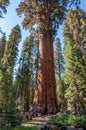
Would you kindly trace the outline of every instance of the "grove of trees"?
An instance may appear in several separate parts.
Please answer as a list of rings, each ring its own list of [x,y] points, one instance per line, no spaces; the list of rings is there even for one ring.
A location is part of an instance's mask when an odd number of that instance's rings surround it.
[[[86,110],[86,51],[86,14],[79,6],[79,0],[23,0],[19,5],[17,9],[18,16],[24,14],[24,19],[22,23],[23,27],[30,30],[30,35],[26,38],[22,44],[21,54],[18,59],[18,48],[21,38],[21,30],[19,25],[15,25],[12,29],[7,41],[6,34],[2,34],[2,37],[0,37],[0,111],[6,111],[31,112],[32,116],[35,116],[41,114],[54,114],[59,111],[64,112],[69,109],[73,109],[79,111]],[[6,11],[6,7],[9,3],[9,1],[4,2],[4,3],[0,1],[0,16],[1,18]],[[63,24],[63,36],[64,48],[61,42],[57,35],[59,26],[59,25]]]

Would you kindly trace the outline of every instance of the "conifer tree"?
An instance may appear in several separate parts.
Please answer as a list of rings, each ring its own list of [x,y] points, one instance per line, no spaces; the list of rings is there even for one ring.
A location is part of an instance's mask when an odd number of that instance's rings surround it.
[[[17,59],[18,47],[18,43],[20,42],[21,36],[20,26],[18,25],[16,25],[11,31],[11,35],[10,33],[9,38],[5,48],[4,56],[3,60],[3,64],[7,67],[13,67],[14,66]],[[13,69],[12,70],[13,72]]]
[[[0,39],[0,70],[2,70],[2,60],[4,53],[6,42],[6,35],[4,33]]]
[[[78,110],[83,109],[85,109],[85,95],[84,95],[86,84],[86,75],[85,77],[86,70],[85,65],[86,67],[86,60],[84,58],[85,54],[86,42],[86,30],[85,32],[86,24],[86,16],[84,11],[79,8],[75,8],[77,9],[70,9],[67,14],[64,26],[64,40],[66,48],[66,54],[65,52],[66,60],[66,76],[67,80],[68,88],[66,91],[66,96],[68,100],[68,104],[69,106]]]
[[[13,71],[17,56],[18,50],[18,45],[20,41],[21,37],[21,34],[20,27],[21,26],[17,25],[12,29],[10,36],[9,34],[9,38],[5,46],[4,54],[2,60],[2,67],[3,69],[1,77],[1,83],[0,85],[3,92],[2,91],[3,95],[4,98],[3,98],[5,105],[5,107],[9,104],[11,97],[10,98],[11,94],[13,79]]]
[[[56,38],[55,43],[55,53],[54,51],[55,57],[54,55],[55,59],[55,67],[56,79],[57,83],[56,81],[57,85],[56,83],[57,87],[57,93],[58,107],[59,112],[60,111],[64,111],[64,110],[66,106],[64,94],[65,94],[64,90],[65,92],[65,87],[64,82],[62,78],[64,74],[65,69],[64,66],[65,62],[64,64],[64,58],[62,49],[62,45],[59,38]]]
[[[4,12],[5,15],[7,12],[7,10],[6,9],[9,4],[9,0],[0,0],[0,17],[2,17]]]
[[[6,43],[6,35],[4,33],[0,39],[0,62],[3,57],[4,52]]]
[[[21,105],[20,106],[21,110],[26,111],[28,112],[29,110],[30,104],[31,106],[31,101],[33,96],[33,92],[32,92],[34,88],[36,75],[36,71],[37,67],[36,62],[37,62],[36,58],[37,60],[38,46],[38,41],[34,38],[32,34],[31,34],[28,39],[27,37],[23,43],[23,47],[21,53],[20,61],[20,65],[18,69],[16,79],[16,83],[18,87],[17,89],[18,97],[18,101],[16,102],[20,102]]]
[[[62,23],[64,16],[66,12],[67,5],[70,3],[70,0],[64,1],[66,0],[39,0],[23,0],[19,5],[18,9],[17,10],[18,14],[20,14],[20,16],[23,12],[24,16],[23,27],[28,28],[28,26],[31,30],[34,28],[34,24],[37,24],[37,27],[39,39],[39,51],[38,62],[37,79],[37,83],[35,91],[34,99],[33,104],[33,115],[39,113],[43,114],[51,113],[55,113],[57,112],[57,108],[56,89],[56,85],[54,68],[54,64],[53,47],[53,42],[52,40],[53,36],[53,32],[55,32],[56,31],[59,24],[60,23]],[[72,3],[76,1],[77,2],[79,1],[73,0],[71,2]]]
[[[6,42],[6,38],[5,34],[1,36],[3,37],[0,38],[0,84],[1,84],[1,80],[3,68],[2,67],[2,60],[4,53]],[[0,85],[0,110],[2,110],[3,106],[3,97],[2,92],[1,85]]]
[[[0,18],[2,18],[4,13],[5,15],[7,12],[7,10],[6,9],[10,2],[8,1],[10,0],[0,0]],[[0,33],[4,34],[3,33],[1,29],[1,26],[0,29]]]
[[[56,76],[56,80],[61,80],[61,79],[63,75],[65,70],[64,65],[64,58],[62,49],[62,45],[59,38],[58,37],[55,41],[55,57],[54,55],[55,59],[55,66]]]

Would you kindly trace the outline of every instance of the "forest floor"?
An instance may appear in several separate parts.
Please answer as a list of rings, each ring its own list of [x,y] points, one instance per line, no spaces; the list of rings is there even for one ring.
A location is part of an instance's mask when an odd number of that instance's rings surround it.
[[[48,115],[36,117],[33,117],[32,120],[28,120],[22,123],[22,126],[30,127],[34,128],[33,127],[37,128],[37,130],[40,130],[42,128],[46,128],[44,127],[51,128],[57,128],[57,130],[62,127],[62,128],[66,126],[66,127],[70,128],[68,127],[72,128],[70,127],[76,128],[80,128],[82,130],[83,128],[83,130],[85,129],[86,130],[86,117],[85,113],[83,116],[83,114],[81,115],[67,114],[56,114],[54,115]]]
[[[52,116],[49,115],[44,116],[34,117],[33,116],[32,120],[29,120],[23,123],[22,122],[22,126],[27,127],[37,127],[39,129],[48,123],[52,123],[52,122],[50,118]]]

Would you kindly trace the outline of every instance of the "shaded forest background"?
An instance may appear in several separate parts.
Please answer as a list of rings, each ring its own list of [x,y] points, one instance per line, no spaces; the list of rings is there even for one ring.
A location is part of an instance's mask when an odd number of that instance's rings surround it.
[[[53,37],[54,59],[54,64],[56,81],[56,85],[57,101],[58,111],[64,112],[69,109],[77,110],[79,111],[86,110],[86,14],[83,10],[78,7],[74,8],[69,8],[63,23],[63,30],[64,48],[63,48],[59,38],[56,36]],[[21,55],[18,59],[18,48],[20,41],[22,37],[21,34],[21,30],[19,25],[14,25],[16,26],[12,29],[10,34],[8,40],[6,38],[6,34],[2,34],[2,36],[0,39],[0,110],[1,112],[8,111],[28,112],[33,102],[35,88],[36,86],[37,70],[37,66],[38,58],[39,50],[38,52],[39,42],[37,32],[33,33],[32,31],[30,35],[30,36],[26,38],[22,44],[23,44],[21,52]],[[8,6],[9,2],[4,6],[0,5],[0,8],[3,7],[2,10],[4,9],[4,13],[6,13],[5,6]],[[0,17],[2,17],[2,11],[0,11]],[[17,68],[17,70],[14,69]]]

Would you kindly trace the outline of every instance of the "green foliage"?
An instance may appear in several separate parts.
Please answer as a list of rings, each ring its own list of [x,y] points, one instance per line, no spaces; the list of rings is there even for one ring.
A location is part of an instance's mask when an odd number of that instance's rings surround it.
[[[4,39],[5,42],[2,50],[0,50],[1,55],[2,53],[2,58],[0,62],[0,63],[2,66],[1,65],[0,78],[0,87],[1,93],[2,99],[1,97],[1,102],[0,102],[2,107],[6,109],[8,109],[8,106],[13,104],[14,109],[15,108],[13,103],[15,100],[14,101],[13,96],[16,96],[12,93],[14,93],[13,90],[14,92],[13,88],[12,83],[13,85],[13,74],[15,63],[17,58],[18,50],[18,45],[20,41],[21,37],[21,34],[20,27],[21,26],[17,25],[12,29],[12,31],[9,37],[8,41],[7,42],[5,38],[4,37],[5,41]],[[3,43],[2,41],[1,43]],[[3,53],[2,51],[3,49]],[[12,101],[13,99],[13,102]]]
[[[71,115],[65,114],[59,114],[58,116],[54,116],[53,115],[52,120],[60,126],[73,125],[77,126],[76,125],[86,126],[86,115],[73,115],[69,114]]]
[[[3,13],[6,14],[7,12],[7,10],[6,9],[9,4],[9,0],[0,0],[0,17],[3,17]]]
[[[21,39],[21,32],[20,27],[21,26],[17,25],[11,30],[11,35],[10,33],[9,38],[5,47],[5,50],[3,60],[4,67],[8,68],[9,67],[7,66],[12,67],[14,66],[17,59],[18,49],[18,45]]]
[[[0,39],[0,64],[1,64],[1,60],[3,57],[5,48],[6,42],[6,35],[4,33]],[[1,66],[0,67],[1,69]]]
[[[0,0],[0,18],[3,18],[3,14],[6,14],[7,13],[7,9],[6,9],[9,4],[9,0]],[[2,33],[3,35],[3,33],[1,29],[1,26],[0,29],[0,33]]]
[[[66,107],[65,96],[64,98],[65,91],[65,87],[64,82],[62,78],[64,74],[65,70],[64,63],[65,65],[64,59],[63,50],[62,49],[62,45],[59,38],[56,38],[55,43],[54,59],[55,63],[55,69],[56,79],[57,85],[56,83],[57,87],[56,90],[57,94],[58,106],[58,110],[60,111],[64,111],[64,110]]]
[[[64,112],[67,108],[67,102],[65,96],[65,91],[66,87],[64,86],[66,86],[64,80],[63,79],[57,82],[57,89],[56,90],[57,94],[58,106],[58,110],[62,112]]]
[[[20,41],[21,37],[21,33],[19,25],[16,25],[12,30],[12,31],[9,37],[8,41],[4,40],[6,43],[0,51],[1,53],[3,50],[1,62],[1,69],[2,67],[1,71],[0,80],[1,85],[0,83],[1,96],[0,94],[1,98],[0,104],[1,108],[0,107],[1,111],[7,113],[5,114],[4,116],[3,114],[4,118],[8,119],[9,117],[9,122],[12,127],[13,127],[20,124],[21,120],[20,122],[20,117],[16,116],[16,91],[14,86],[13,85],[13,73],[16,60],[18,52],[18,45]]]
[[[10,113],[10,117],[9,115],[11,127],[15,127],[20,125],[22,122],[22,121],[21,117],[14,114],[13,116],[13,113]]]
[[[22,23],[23,25],[23,27],[28,28],[32,30],[34,28],[34,24],[36,24],[39,26],[37,27],[45,30],[49,32],[52,32],[52,29],[55,30],[57,29],[60,23],[62,23],[63,20],[66,12],[67,10],[67,6],[71,4],[74,4],[74,1],[77,5],[79,1],[79,0],[78,1],[74,0],[71,1],[69,0],[64,1],[66,0],[59,1],[61,0],[56,1],[58,0],[55,1],[51,0],[51,1],[49,0],[45,1],[39,0],[41,1],[37,0],[36,1],[34,0],[35,1],[29,0],[30,1],[26,0],[22,0],[24,1],[20,2],[19,7],[18,6],[17,11],[18,15],[24,14],[24,19]]]
[[[2,74],[3,68],[2,64],[3,66],[2,59],[4,54],[6,42],[6,38],[5,34],[1,36],[3,37],[0,38],[0,109],[1,111],[3,105],[3,101],[2,88],[1,86],[2,82],[1,84]]]
[[[10,127],[8,126],[13,127],[19,126],[22,122],[22,120],[20,116],[12,112],[2,112],[4,113],[0,113],[0,118],[2,118],[2,123],[1,125],[0,123],[1,128],[2,126],[6,127],[4,126]],[[1,123],[1,120],[0,122]]]
[[[15,83],[17,87],[18,98],[17,103],[18,101],[18,106],[20,106],[24,111],[28,111],[31,103],[32,103],[34,90],[34,87],[36,83],[36,78],[37,62],[38,46],[38,41],[32,36],[34,35],[30,35],[28,39],[27,37],[23,43],[23,47],[21,53],[20,61],[20,65],[18,69],[15,81]],[[19,105],[19,101],[20,103],[22,105]]]
[[[65,79],[65,83],[67,87],[65,97],[66,97],[69,109],[74,108],[79,110],[80,109],[85,109],[85,97],[86,89],[85,91],[86,83],[86,74],[85,76],[86,70],[86,62],[85,58],[84,58],[86,54],[84,50],[86,49],[86,42],[83,41],[86,41],[86,37],[85,36],[86,32],[85,27],[86,29],[86,19],[85,12],[79,8],[75,8],[77,9],[69,9],[68,13],[67,11],[66,19],[64,23],[64,29],[63,27],[64,33],[63,31],[64,36],[65,50],[66,63],[65,67],[66,67]]]
[[[62,48],[62,43],[61,45],[60,40],[58,37],[55,41],[55,49],[54,53],[55,65],[55,66],[56,80],[59,81],[57,80],[61,80],[62,76],[63,76],[65,71],[64,64],[65,64],[64,61],[63,51]]]
[[[38,130],[38,128],[34,127],[30,127],[18,126],[20,127],[12,128],[8,128],[10,130]],[[6,127],[2,127],[1,129],[0,127],[0,130],[4,130],[8,129]]]

